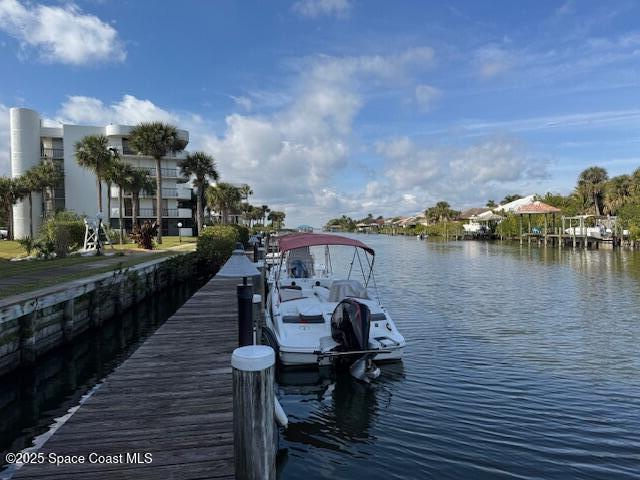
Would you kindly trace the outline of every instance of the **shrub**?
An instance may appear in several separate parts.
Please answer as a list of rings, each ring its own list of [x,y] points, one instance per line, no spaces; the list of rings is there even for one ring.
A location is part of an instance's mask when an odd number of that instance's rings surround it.
[[[66,257],[69,253],[81,247],[84,243],[85,227],[82,217],[72,212],[62,211],[47,219],[41,228],[38,243],[42,246],[48,243],[52,243],[57,257],[60,258]]]
[[[18,242],[26,252],[27,256],[31,256],[32,251],[36,248],[36,246],[37,242],[32,237],[28,236],[25,237],[17,240]]]
[[[36,242],[34,246],[38,253],[38,256],[45,259],[48,259],[52,257],[55,251],[55,244],[52,240],[44,238]]]
[[[249,228],[243,225],[237,224],[231,224],[227,225],[235,229],[238,233],[238,239],[237,241],[241,242],[245,248],[248,246],[248,242],[250,234]]]
[[[115,244],[116,244],[120,242],[119,231],[118,229],[113,229],[108,225],[104,225],[107,237],[110,243]],[[124,232],[124,227],[123,230]]]
[[[154,239],[157,235],[158,231],[158,226],[156,222],[151,223],[148,219],[141,226],[135,225],[131,234],[130,235],[131,239],[140,247],[148,250],[152,250],[154,245]]]
[[[227,260],[231,255],[236,243],[239,241],[239,233],[235,228],[228,225],[217,225],[204,228],[197,240],[197,251],[200,258],[206,265],[214,271],[217,271]]]

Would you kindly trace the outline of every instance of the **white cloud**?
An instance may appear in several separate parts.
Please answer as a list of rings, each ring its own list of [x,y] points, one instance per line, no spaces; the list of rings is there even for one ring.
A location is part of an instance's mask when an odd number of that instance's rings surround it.
[[[9,113],[9,108],[2,104],[0,104],[0,175],[10,175],[10,144]]]
[[[379,142],[376,146],[376,151],[387,159],[387,166],[384,174],[391,182],[394,189],[405,190],[425,186],[440,173],[440,159],[439,152],[426,149],[421,149],[406,136],[386,142]]]
[[[79,65],[101,62],[121,62],[126,58],[126,52],[117,32],[112,26],[93,15],[87,14],[74,5],[52,6],[33,3],[24,4],[16,0],[0,0],[0,29],[19,40],[23,51],[32,48],[39,52],[41,60],[45,62],[58,62],[66,64]]]
[[[110,105],[106,105],[100,100],[92,97],[80,96],[69,96],[67,100],[58,112],[57,119],[62,123],[104,125],[111,123],[128,124],[135,124],[146,121],[178,122],[180,118],[177,114],[171,113],[157,106],[149,100],[139,99],[131,95],[124,95],[121,101],[115,102]]]
[[[350,200],[361,198],[360,207],[356,210],[361,217],[368,209],[366,205],[369,198],[373,199],[376,212],[387,216],[413,213],[444,199],[457,208],[477,206],[478,198],[501,195],[511,190],[535,188],[541,180],[547,178],[548,161],[533,156],[519,140],[510,136],[482,138],[474,144],[462,147],[445,146],[421,147],[406,136],[375,144],[376,152],[385,159],[384,176],[386,180],[372,182],[362,192],[344,199],[344,204],[348,205]]]
[[[492,78],[504,73],[513,67],[515,59],[512,53],[505,49],[494,45],[490,45],[478,49],[475,53],[475,63],[479,73],[484,78]]]
[[[349,16],[352,6],[351,2],[348,0],[299,0],[293,4],[293,10],[297,13],[305,17],[312,18],[316,18],[324,16],[334,16],[338,18],[345,18]]]
[[[441,97],[442,93],[439,89],[429,85],[424,84],[416,86],[415,91],[415,99],[417,104],[421,111],[426,112],[432,109],[435,102]]]
[[[255,199],[295,213],[304,211],[309,216],[317,215],[321,218],[343,211],[350,211],[363,205],[363,201],[340,192],[333,184],[349,164],[355,141],[351,138],[353,123],[364,103],[363,92],[375,82],[390,84],[403,81],[412,69],[430,67],[435,56],[430,47],[417,47],[393,56],[372,55],[352,57],[317,56],[305,59],[299,66],[300,75],[287,102],[268,115],[234,113],[226,118],[226,130],[221,136],[206,134],[204,146],[218,158],[222,177],[234,182],[245,181],[255,186]]]
[[[392,181],[394,187],[401,189],[410,189],[417,186],[428,187],[431,181],[435,179],[449,188],[455,189],[454,185],[486,185],[491,183],[510,182],[533,178],[541,178],[546,176],[546,162],[534,159],[519,140],[513,137],[502,136],[485,138],[472,145],[465,147],[441,147],[421,148],[406,136],[377,144],[376,151],[387,160],[386,176]]]
[[[573,14],[576,10],[574,1],[572,0],[568,0],[558,8],[555,12],[556,16],[564,16]]]
[[[528,154],[518,140],[503,137],[487,139],[470,147],[452,152],[449,164],[451,176],[455,181],[475,185],[483,185],[494,183],[512,182],[528,178],[543,178],[547,177],[546,162],[534,159]]]
[[[241,107],[245,110],[251,110],[253,105],[252,99],[246,96],[235,96],[231,95],[230,97],[233,99],[236,104],[237,105]]]

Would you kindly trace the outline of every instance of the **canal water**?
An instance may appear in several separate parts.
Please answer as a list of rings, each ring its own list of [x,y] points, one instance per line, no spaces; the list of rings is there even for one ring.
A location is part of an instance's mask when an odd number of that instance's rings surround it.
[[[107,321],[100,330],[89,330],[74,340],[70,345],[56,349],[41,357],[33,368],[24,368],[5,376],[0,376],[0,478],[3,478],[4,457],[7,452],[17,452],[32,445],[34,438],[48,431],[56,419],[64,415],[121,363],[133,353],[141,343],[160,327],[203,283],[195,281],[172,286],[124,312],[121,316]]]
[[[286,371],[280,378],[279,396],[291,424],[280,440],[279,478],[284,479],[608,479],[640,479],[640,253],[627,251],[591,251],[521,246],[511,243],[459,242],[439,243],[412,238],[369,235],[358,237],[376,249],[376,278],[380,297],[409,343],[402,363],[382,367],[382,376],[369,387],[344,376],[324,377],[304,371]]]

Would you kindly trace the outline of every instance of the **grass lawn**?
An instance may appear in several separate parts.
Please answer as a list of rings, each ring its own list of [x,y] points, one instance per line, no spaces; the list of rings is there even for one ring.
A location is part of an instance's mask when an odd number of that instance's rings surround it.
[[[17,241],[0,240],[0,260],[9,260],[13,258],[26,256],[27,254]],[[178,236],[170,236],[164,237],[162,245],[155,245],[154,250],[164,250],[183,245],[195,245],[197,241],[197,237],[182,237],[182,242]],[[139,248],[135,243],[127,243],[122,245],[116,244],[113,245],[115,250],[145,251]],[[107,251],[110,249],[107,245]]]
[[[26,252],[20,245],[17,241],[0,240],[0,259],[9,260],[13,258],[18,257],[26,256]]]
[[[189,237],[183,236],[180,242],[179,236],[163,236],[163,242],[160,246],[154,243],[154,249],[161,250],[166,250],[166,249],[183,245],[187,245],[191,244],[195,246],[197,241],[197,237]],[[116,250],[143,250],[138,247],[135,243],[126,243],[122,245],[115,243],[113,245]]]
[[[158,251],[152,253],[113,257],[71,257],[60,259],[14,262],[0,259],[0,275],[3,280],[11,280],[0,286],[0,298],[18,294],[102,273],[123,269],[137,264],[146,262],[170,255],[172,251]]]

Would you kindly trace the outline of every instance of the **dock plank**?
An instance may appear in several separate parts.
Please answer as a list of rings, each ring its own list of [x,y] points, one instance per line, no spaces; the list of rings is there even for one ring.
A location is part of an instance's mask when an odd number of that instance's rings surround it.
[[[234,479],[231,353],[237,345],[237,302],[235,292],[236,281],[214,278],[206,284],[111,374],[93,394],[48,440],[38,451],[48,457],[50,453],[61,455],[114,455],[132,453],[151,453],[152,463],[126,463],[119,464],[87,463],[80,465],[25,465],[14,474],[14,479],[131,479],[142,480],[161,479],[192,480],[208,478]]]

